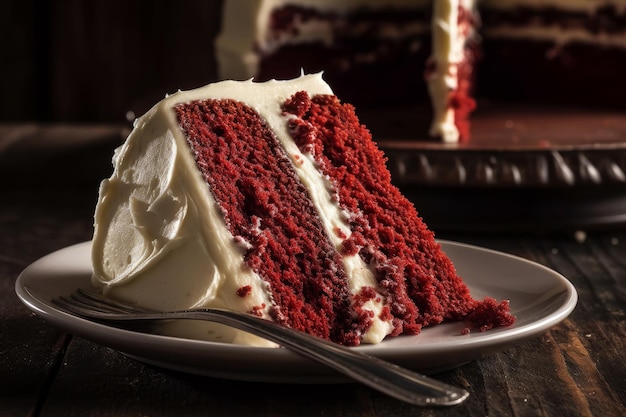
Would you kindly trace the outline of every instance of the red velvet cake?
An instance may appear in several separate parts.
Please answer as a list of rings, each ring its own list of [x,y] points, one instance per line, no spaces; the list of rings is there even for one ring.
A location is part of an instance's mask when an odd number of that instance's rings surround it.
[[[626,0],[436,0],[354,0],[346,1],[324,0],[225,0],[221,34],[215,42],[220,79],[264,79],[296,77],[303,68],[305,72],[324,71],[325,77],[339,97],[356,105],[369,126],[378,125],[375,108],[417,107],[412,121],[411,134],[440,139],[446,142],[468,141],[470,137],[469,117],[475,106],[475,97],[488,102],[602,109],[625,109],[623,94],[626,84]],[[417,108],[431,108],[432,117],[420,117]]]
[[[138,120],[126,143],[115,154],[113,175],[102,183],[97,210],[93,247],[94,280],[108,296],[163,310],[217,306],[248,312],[345,345],[380,342],[387,336],[419,333],[422,328],[450,320],[468,320],[468,326],[482,330],[514,323],[506,301],[472,299],[470,292],[411,203],[393,185],[382,154],[375,145],[368,130],[359,121],[352,106],[339,101],[318,73],[285,81],[271,81],[263,83],[226,81],[169,96]],[[256,344],[260,341],[242,332],[211,329],[217,340]]]
[[[355,1],[315,0],[227,0],[224,4],[222,31],[215,44],[220,78],[245,80],[253,77],[259,81],[297,77],[301,71],[308,73],[321,71],[338,96],[360,108],[379,108],[391,106],[420,105],[433,116],[423,118],[421,129],[432,137],[448,142],[466,139],[469,132],[468,117],[474,106],[471,90],[477,42],[474,29],[478,23],[473,0],[436,1],[424,0],[359,0]]]

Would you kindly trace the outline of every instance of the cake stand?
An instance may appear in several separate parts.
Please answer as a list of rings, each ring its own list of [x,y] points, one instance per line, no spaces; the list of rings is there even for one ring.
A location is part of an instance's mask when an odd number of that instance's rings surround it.
[[[609,112],[481,105],[482,111],[472,119],[472,138],[468,143],[447,144],[419,139],[419,133],[409,131],[422,122],[408,111],[389,111],[384,117],[384,125],[371,120],[374,136],[387,156],[393,180],[414,203],[425,220],[434,230],[533,231],[574,231],[613,227],[626,224],[626,112]]]

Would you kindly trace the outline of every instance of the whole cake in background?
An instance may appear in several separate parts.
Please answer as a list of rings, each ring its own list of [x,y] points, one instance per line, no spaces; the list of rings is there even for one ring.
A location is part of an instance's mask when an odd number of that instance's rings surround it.
[[[323,0],[227,0],[224,4],[222,31],[215,43],[220,78],[245,80],[253,77],[257,80],[295,78],[302,70],[307,73],[321,71],[338,96],[360,108],[410,105],[432,101],[430,126],[424,126],[431,136],[451,143],[469,135],[468,116],[475,106],[471,97],[472,71],[476,45],[473,28],[477,21],[473,9],[474,0],[446,1],[437,2],[434,11],[430,0],[351,0],[345,1]],[[437,47],[433,55],[431,46],[433,41]],[[431,20],[435,21],[435,30],[431,29]],[[428,86],[423,79],[428,78]]]
[[[413,206],[392,184],[383,154],[377,149],[368,130],[360,124],[353,107],[338,100],[319,73],[284,81],[224,81],[166,97],[137,121],[126,142],[115,153],[113,175],[102,182],[96,211],[92,254],[94,283],[102,288],[105,295],[156,310],[174,310],[209,307],[221,307],[250,313],[346,345],[381,342],[387,336],[419,333],[422,328],[450,320],[466,320],[467,328],[487,329],[513,324],[507,301],[475,300]],[[246,333],[207,323],[197,323],[196,337],[253,345],[265,342]]]
[[[626,108],[621,96],[626,84],[623,75],[626,70],[626,0],[400,0],[351,0],[347,1],[313,0],[225,0],[222,30],[216,42],[217,59],[221,78],[266,80],[296,77],[302,70],[306,72],[324,71],[326,79],[340,97],[362,109],[418,105],[429,108],[432,113],[423,135],[449,142],[466,141],[470,138],[469,119],[476,98],[537,105],[582,106],[596,108]]]

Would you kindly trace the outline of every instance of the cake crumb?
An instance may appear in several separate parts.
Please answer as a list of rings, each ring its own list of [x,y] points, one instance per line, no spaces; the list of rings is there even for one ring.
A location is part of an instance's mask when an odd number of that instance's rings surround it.
[[[263,317],[263,310],[264,310],[266,306],[265,303],[260,304],[262,305],[253,306],[252,309],[248,313],[258,317]]]
[[[475,328],[482,332],[498,327],[506,327],[512,325],[515,321],[515,317],[510,314],[509,301],[505,300],[498,302],[494,299],[490,297],[485,297],[482,302],[478,302],[475,308],[464,320],[468,326],[461,330],[461,333],[465,335],[470,333],[471,329]]]
[[[252,288],[250,285],[246,285],[239,288],[236,293],[239,297],[243,297],[242,298],[247,296],[251,294]]]

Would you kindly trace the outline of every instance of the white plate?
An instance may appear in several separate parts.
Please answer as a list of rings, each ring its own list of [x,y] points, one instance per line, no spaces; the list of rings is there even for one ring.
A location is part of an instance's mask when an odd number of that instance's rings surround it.
[[[33,311],[65,331],[114,349],[143,362],[174,370],[222,378],[270,382],[338,382],[344,379],[333,371],[284,349],[254,347],[187,339],[119,328],[76,317],[60,311],[51,303],[51,299],[69,294],[78,288],[91,288],[90,242],[84,242],[52,253],[35,262],[22,272],[16,282],[17,296]],[[456,367],[483,356],[488,355],[541,334],[567,317],[577,304],[577,294],[572,284],[560,274],[536,263],[503,253],[464,244],[442,241],[442,246],[469,287],[473,296],[480,299],[486,296],[510,300],[511,311],[518,318],[514,326],[461,335],[462,323],[448,323],[424,329],[420,335],[391,338],[377,345],[365,345],[355,348],[364,352],[424,373],[434,373]]]

